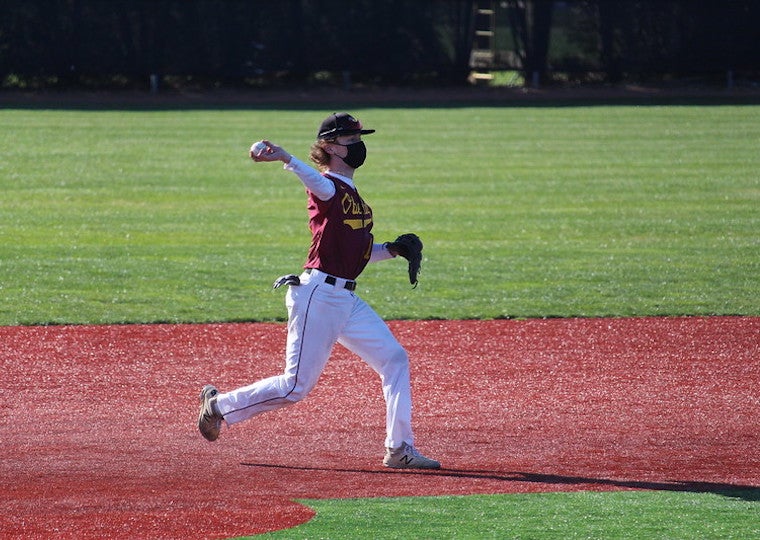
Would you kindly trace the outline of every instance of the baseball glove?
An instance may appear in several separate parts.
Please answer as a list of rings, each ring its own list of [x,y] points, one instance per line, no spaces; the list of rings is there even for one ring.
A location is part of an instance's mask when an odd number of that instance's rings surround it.
[[[397,237],[395,241],[386,243],[386,248],[408,260],[408,274],[410,283],[416,288],[418,281],[418,277],[421,267],[423,243],[415,233],[406,233]]]

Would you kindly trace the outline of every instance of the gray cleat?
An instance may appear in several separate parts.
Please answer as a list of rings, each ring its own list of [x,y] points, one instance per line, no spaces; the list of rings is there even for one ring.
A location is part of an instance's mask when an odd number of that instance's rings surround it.
[[[212,398],[215,403],[215,397],[218,393],[217,388],[212,385],[207,385],[203,387],[200,396],[201,405],[198,421],[198,427],[203,437],[212,442],[216,440],[219,436],[223,418],[215,409],[212,403]]]

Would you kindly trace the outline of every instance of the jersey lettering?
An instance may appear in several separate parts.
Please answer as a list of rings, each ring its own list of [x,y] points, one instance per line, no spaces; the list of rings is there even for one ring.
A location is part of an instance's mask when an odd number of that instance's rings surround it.
[[[372,223],[371,211],[364,201],[360,198],[359,201],[355,200],[351,193],[346,192],[343,196],[341,203],[344,215],[349,216],[361,216],[360,218],[350,217],[343,220],[343,222],[354,230],[366,227],[367,225]]]

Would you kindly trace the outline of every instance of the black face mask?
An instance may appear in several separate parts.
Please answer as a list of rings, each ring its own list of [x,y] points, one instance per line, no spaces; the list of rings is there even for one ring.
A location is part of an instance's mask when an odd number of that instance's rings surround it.
[[[341,145],[347,149],[347,153],[346,157],[342,158],[347,165],[355,169],[359,168],[365,161],[367,153],[366,147],[363,141],[359,141],[346,145]]]

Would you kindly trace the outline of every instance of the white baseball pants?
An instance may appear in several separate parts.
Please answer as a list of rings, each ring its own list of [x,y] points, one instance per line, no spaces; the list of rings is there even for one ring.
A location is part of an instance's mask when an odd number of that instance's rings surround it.
[[[411,423],[411,393],[408,355],[385,323],[368,304],[351,291],[344,288],[345,280],[336,277],[334,286],[324,282],[328,274],[313,270],[300,276],[301,285],[289,287],[286,298],[289,318],[285,368],[283,374],[267,378],[229,392],[218,394],[217,407],[228,424],[237,423],[264,412],[284,407],[304,399],[315,385],[327,362],[334,344],[338,342],[359,356],[380,375],[386,406],[386,448],[397,448],[404,442],[414,445]]]

